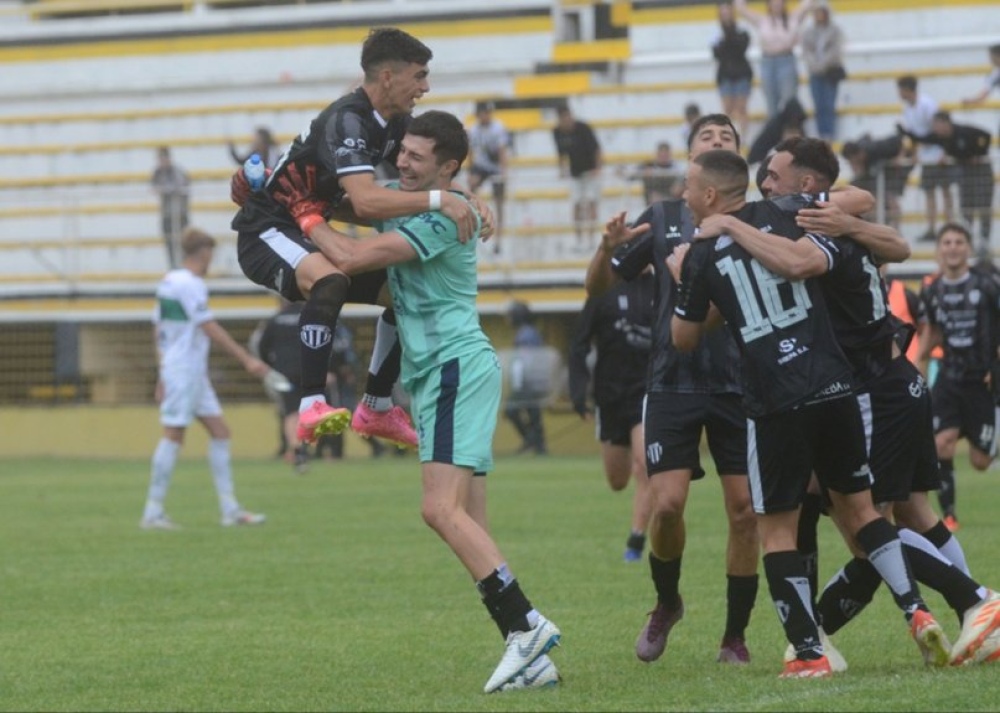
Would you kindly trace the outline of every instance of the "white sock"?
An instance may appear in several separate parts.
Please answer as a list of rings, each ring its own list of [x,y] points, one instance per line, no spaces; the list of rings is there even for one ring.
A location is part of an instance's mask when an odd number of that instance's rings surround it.
[[[315,403],[327,403],[324,394],[315,394],[313,395],[305,396],[300,400],[299,413],[301,414],[307,410]]]
[[[971,576],[962,546],[956,537],[953,534],[939,549],[940,553],[967,576]]]
[[[235,497],[231,470],[230,441],[226,439],[212,439],[209,445],[208,458],[213,478],[219,501],[220,509],[223,516],[231,515],[239,510],[239,505]]]
[[[373,396],[369,394],[365,393],[362,399],[363,404],[375,411],[382,412],[390,410],[393,405],[393,400],[391,396],[383,397]]]
[[[154,452],[151,463],[151,476],[143,515],[143,519],[151,519],[159,517],[165,514],[163,504],[169,487],[181,444],[165,438],[161,438]]]
[[[370,359],[369,373],[374,374],[378,374],[386,360],[398,341],[397,328],[394,324],[389,324],[381,315],[377,321],[375,338]]]

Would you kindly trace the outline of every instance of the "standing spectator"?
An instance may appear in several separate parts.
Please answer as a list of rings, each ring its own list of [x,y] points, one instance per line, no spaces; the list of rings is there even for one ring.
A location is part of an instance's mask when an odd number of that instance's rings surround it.
[[[955,161],[958,169],[960,205],[964,219],[971,232],[975,219],[979,220],[981,243],[979,247],[980,253],[988,255],[990,246],[994,178],[989,155],[992,137],[986,130],[970,125],[954,124],[949,113],[945,111],[938,111],[933,116],[930,134],[923,136],[907,132],[907,136],[923,145],[929,144],[942,148],[947,156]]]
[[[983,103],[993,90],[1000,90],[1000,43],[992,45],[989,49],[989,56],[993,69],[987,77],[981,90],[976,94],[963,100],[963,105],[967,106],[971,106]]]
[[[691,132],[694,126],[702,116],[702,112],[698,104],[693,102],[687,104],[684,109],[684,123],[681,129],[681,140],[684,145],[689,145]]]
[[[481,102],[476,105],[476,122],[469,130],[471,161],[468,183],[470,191],[474,193],[488,180],[491,185],[496,219],[493,240],[493,253],[500,253],[500,240],[503,228],[504,206],[510,137],[502,122],[493,117],[494,105],[490,102]]]
[[[281,150],[268,127],[258,127],[255,132],[254,139],[248,152],[244,154],[238,152],[234,143],[229,142],[229,152],[234,161],[241,166],[255,153],[260,156],[266,167],[273,169],[277,164],[281,154]]]
[[[843,61],[844,36],[840,27],[831,21],[830,8],[828,0],[818,0],[813,12],[814,23],[803,32],[802,41],[802,52],[809,74],[810,89],[813,100],[817,132],[820,138],[831,142],[836,136],[836,102],[839,85],[846,77]]]
[[[712,43],[713,55],[717,63],[716,80],[722,103],[723,113],[730,117],[736,125],[741,136],[746,136],[748,125],[747,104],[753,76],[753,70],[746,56],[750,40],[749,32],[737,25],[732,0],[726,0],[719,5],[718,14],[721,30]]]
[[[162,145],[157,152],[157,165],[151,177],[151,184],[154,191],[159,195],[161,204],[161,230],[167,253],[168,269],[178,269],[180,258],[180,244],[181,236],[189,223],[189,193],[190,181],[186,172],[172,162],[170,148]]]
[[[673,159],[671,145],[666,142],[659,142],[657,146],[654,158],[641,164],[631,173],[626,173],[625,177],[630,180],[642,180],[644,200],[647,204],[664,200],[679,198],[683,189],[683,174]]]
[[[575,119],[568,106],[559,106],[557,126],[552,131],[559,159],[560,176],[572,178],[571,196],[577,250],[589,250],[592,236],[596,228],[597,214],[601,188],[600,173],[602,166],[602,154],[600,145],[592,128],[585,122]]]
[[[881,198],[883,202],[885,217],[884,222],[899,231],[901,217],[900,200],[914,164],[902,157],[903,145],[901,137],[896,134],[875,140],[868,133],[856,140],[845,142],[841,151],[843,158],[849,162],[853,174],[851,184]]]
[[[522,302],[516,301],[510,306],[509,317],[515,330],[514,346],[515,353],[510,366],[510,389],[504,409],[504,416],[511,422],[521,439],[521,444],[517,451],[518,454],[533,452],[538,455],[547,455],[541,406],[551,387],[546,360],[540,355],[545,343],[534,322],[534,316],[529,306]]]
[[[144,529],[172,530],[179,528],[166,514],[164,502],[187,428],[196,417],[210,435],[208,458],[219,502],[222,526],[256,525],[264,522],[265,516],[242,509],[235,496],[231,470],[230,441],[231,434],[209,376],[208,367],[210,344],[214,342],[239,361],[250,374],[263,378],[271,369],[233,339],[215,319],[208,306],[208,290],[204,280],[213,257],[216,240],[206,233],[193,228],[185,231],[180,244],[183,257],[181,267],[167,273],[157,287],[154,325],[159,371],[156,393],[163,433],[152,458],[150,483],[140,527]]]
[[[924,144],[916,147],[915,158],[921,169],[920,184],[925,196],[927,223],[927,229],[920,239],[924,241],[935,241],[938,214],[937,207],[937,189],[941,190],[945,221],[951,221],[953,217],[953,207],[951,187],[956,181],[956,173],[953,166],[949,165],[948,159],[943,149],[939,146]],[[938,111],[938,103],[929,96],[918,92],[918,81],[915,76],[907,75],[897,79],[898,94],[903,103],[902,126],[905,133],[916,136],[926,136],[931,133],[934,114]]]
[[[797,95],[798,81],[798,72],[794,51],[805,15],[813,6],[813,0],[803,0],[792,13],[788,13],[785,0],[767,0],[767,13],[761,14],[747,7],[746,0],[734,0],[734,7],[757,31],[762,53],[760,76],[767,103],[767,114],[769,119],[777,116],[788,102]]]
[[[631,478],[635,483],[630,534],[626,542],[625,562],[641,561],[645,545],[647,528],[651,517],[650,484],[646,469],[643,430],[643,409],[646,376],[651,346],[651,327],[654,315],[653,303],[657,278],[649,267],[634,281],[620,281],[606,294],[587,298],[570,350],[569,379],[570,397],[575,411],[585,420],[596,420],[606,478],[613,491],[623,491]],[[593,372],[593,395],[596,408],[593,415],[586,402],[592,375],[587,363],[592,344],[597,351]]]
[[[959,224],[946,224],[940,229],[937,246],[941,273],[921,290],[921,299],[919,363],[926,373],[926,362],[935,346],[943,346],[943,357],[931,391],[937,450],[942,484],[938,496],[944,522],[952,532],[958,529],[954,460],[957,442],[961,438],[967,439],[970,463],[975,470],[985,471],[996,454],[996,422],[995,403],[990,384],[997,358],[998,335],[1000,331],[1000,288],[992,275],[970,270],[971,233]]]

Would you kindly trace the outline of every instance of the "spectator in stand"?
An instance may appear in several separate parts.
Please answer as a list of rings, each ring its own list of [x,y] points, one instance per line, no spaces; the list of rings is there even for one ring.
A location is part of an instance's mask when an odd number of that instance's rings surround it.
[[[810,89],[813,100],[817,133],[820,138],[831,142],[836,136],[836,104],[839,85],[846,77],[843,62],[844,35],[840,27],[832,22],[829,3],[825,0],[818,0],[813,9],[814,22],[802,34],[802,52],[809,74]]]
[[[687,146],[690,143],[689,138],[691,130],[694,125],[702,115],[699,105],[695,103],[690,103],[685,106],[684,113],[684,124],[681,130],[681,138],[683,145]]]
[[[159,195],[161,206],[161,228],[167,255],[168,269],[176,269],[180,266],[181,254],[180,243],[181,237],[189,222],[189,198],[190,180],[187,173],[172,161],[170,148],[162,145],[157,151],[157,165],[151,177],[152,189]]]
[[[853,173],[852,185],[867,191],[876,196],[882,195],[886,223],[899,231],[901,217],[900,200],[908,178],[913,168],[913,163],[903,158],[903,143],[899,135],[894,135],[879,139],[873,139],[868,133],[856,140],[845,142],[842,149],[842,157],[849,162]],[[878,216],[866,216],[873,220]]]
[[[278,162],[282,151],[269,129],[265,127],[257,127],[254,139],[248,152],[244,154],[238,152],[234,143],[229,142],[229,152],[234,161],[241,166],[255,153],[259,155],[267,167],[273,169]]]
[[[767,103],[767,114],[769,119],[777,116],[789,101],[797,96],[798,72],[794,51],[805,15],[814,6],[814,0],[803,0],[795,10],[788,13],[785,0],[767,0],[767,13],[762,14],[748,8],[745,0],[734,0],[734,7],[757,31],[762,53],[760,76]]]
[[[488,180],[491,186],[496,218],[494,235],[492,239],[494,253],[500,253],[500,240],[503,228],[504,205],[510,137],[503,124],[493,116],[494,108],[492,102],[479,102],[476,106],[476,123],[468,130],[470,146],[471,164],[468,181],[470,191],[474,193]]]
[[[603,161],[600,144],[590,125],[575,118],[567,105],[559,106],[557,126],[552,131],[557,150],[561,177],[570,177],[572,181],[571,197],[577,250],[587,251],[591,249],[592,237],[597,228],[597,215],[601,189],[600,176]]]
[[[753,76],[753,70],[746,56],[750,40],[749,32],[737,25],[732,0],[725,0],[719,4],[718,13],[720,31],[712,44],[713,55],[717,63],[716,81],[722,102],[723,113],[731,118],[736,125],[741,136],[746,136],[748,125],[747,104]]]
[[[951,187],[957,180],[957,173],[941,147],[925,144],[917,147],[913,153],[921,168],[920,185],[925,197],[927,229],[918,239],[932,243],[937,240],[936,229],[938,216],[937,205],[937,192],[939,188],[942,194],[944,219],[947,223],[953,219],[953,206]],[[918,79],[911,74],[897,78],[898,93],[903,105],[901,126],[904,134],[926,136],[931,133],[933,117],[938,110],[938,103],[928,95],[918,92]]]
[[[643,184],[644,200],[647,204],[664,200],[680,198],[683,188],[683,172],[677,165],[672,156],[672,150],[670,144],[664,141],[657,144],[656,151],[654,158],[641,164],[631,173],[625,173],[625,178],[629,180],[641,180]]]
[[[981,255],[988,255],[990,246],[994,176],[989,156],[991,141],[989,132],[971,125],[955,124],[947,111],[938,111],[933,115],[930,134],[920,135],[903,130],[904,135],[919,143],[939,147],[957,164],[959,181],[960,205],[963,217],[970,231],[978,218],[981,243],[978,249]]]
[[[989,56],[993,69],[987,77],[981,90],[975,95],[967,98],[963,100],[963,105],[967,106],[971,106],[983,103],[993,90],[1000,90],[1000,43],[992,45],[989,49]]]

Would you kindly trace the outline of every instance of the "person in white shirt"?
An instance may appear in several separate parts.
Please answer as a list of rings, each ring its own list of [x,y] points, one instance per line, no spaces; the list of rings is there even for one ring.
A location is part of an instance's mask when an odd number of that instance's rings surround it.
[[[951,186],[957,183],[957,170],[940,146],[921,144],[915,148],[915,158],[921,167],[920,186],[925,194],[927,229],[920,239],[924,241],[936,241],[937,212],[937,190],[941,189],[944,222],[952,222],[954,213]],[[931,133],[934,114],[940,109],[937,102],[926,94],[919,93],[917,89],[918,82],[916,76],[906,75],[897,79],[898,94],[903,104],[901,125],[905,131],[918,136],[925,136]]]
[[[495,253],[500,253],[500,242],[504,221],[504,204],[510,137],[502,122],[493,117],[494,105],[489,102],[481,102],[476,105],[476,123],[468,130],[471,161],[469,172],[469,190],[474,193],[488,180],[491,184],[492,194],[495,205],[496,220],[493,241],[493,249]]]
[[[262,378],[268,375],[270,368],[233,339],[215,319],[208,306],[208,290],[204,279],[212,259],[216,242],[212,236],[195,228],[187,228],[181,239],[182,262],[180,267],[168,272],[157,287],[154,317],[154,335],[159,363],[159,377],[156,388],[163,434],[152,457],[150,482],[140,528],[145,529],[170,530],[179,528],[166,514],[164,502],[187,427],[197,418],[208,432],[210,439],[208,458],[220,505],[222,526],[255,525],[264,522],[266,516],[242,509],[235,496],[231,470],[230,430],[223,416],[220,404],[209,378],[208,363],[210,346],[213,341],[239,361],[249,373]]]

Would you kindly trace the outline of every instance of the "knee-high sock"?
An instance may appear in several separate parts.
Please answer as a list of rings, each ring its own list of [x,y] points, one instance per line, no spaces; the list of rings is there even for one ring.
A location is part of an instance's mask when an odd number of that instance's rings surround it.
[[[671,560],[661,560],[650,551],[648,559],[650,565],[651,575],[657,594],[658,601],[670,609],[675,609],[679,603],[679,582],[682,558],[678,558]]]
[[[931,542],[911,530],[903,528],[899,530],[899,536],[906,549],[906,554],[916,579],[941,594],[956,613],[961,623],[965,611],[981,601],[986,595],[986,590],[943,557]]]
[[[930,530],[920,534],[934,545],[943,556],[966,575],[971,577],[971,575],[963,549],[957,537],[947,529],[943,522],[939,520]]]
[[[898,607],[903,611],[908,620],[918,609],[927,610],[926,605],[922,599],[903,550],[902,544],[893,527],[885,519],[880,517],[863,526],[855,535],[857,542],[865,552],[869,561],[877,570],[888,586]]]
[[[796,550],[767,553],[762,558],[771,596],[788,641],[793,645],[797,657],[806,660],[819,659],[822,655],[822,648],[811,604],[805,567],[800,554]]]
[[[387,410],[392,407],[392,389],[399,376],[401,367],[401,349],[397,332],[395,315],[393,309],[386,309],[377,321],[375,342],[373,348],[367,377],[363,402],[369,407],[379,411]]]
[[[234,488],[231,470],[230,441],[226,439],[212,439],[209,445],[208,458],[213,479],[218,497],[221,512],[223,516],[234,513],[240,509],[234,493]]]
[[[956,483],[953,459],[939,460],[941,483],[941,487],[938,493],[938,498],[943,516],[952,515],[953,517],[955,513],[956,493]]]
[[[871,601],[876,591],[883,581],[878,572],[866,559],[855,558],[850,561],[828,582],[819,598],[816,611],[820,624],[826,633],[832,635],[860,613]]]
[[[346,300],[349,280],[345,275],[337,273],[323,277],[314,284],[304,305],[299,319],[301,360],[302,371],[301,384],[304,406],[320,397],[324,394],[332,349],[332,337],[341,310]]]
[[[823,503],[821,495],[808,493],[804,496],[800,512],[797,535],[797,549],[802,556],[806,569],[814,609],[818,593],[818,548],[817,531]]]
[[[743,576],[727,575],[727,611],[725,637],[744,638],[745,630],[748,625],[750,616],[755,603],[759,585],[758,575]]]
[[[144,519],[159,517],[164,511],[163,504],[169,487],[181,444],[165,438],[161,438],[154,452],[151,462],[151,476],[143,515]]]

